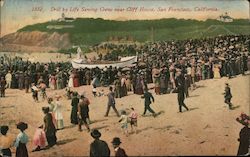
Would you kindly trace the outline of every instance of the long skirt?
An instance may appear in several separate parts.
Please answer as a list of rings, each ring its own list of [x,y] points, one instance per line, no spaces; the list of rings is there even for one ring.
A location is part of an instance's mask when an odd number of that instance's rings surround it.
[[[57,138],[55,134],[53,135],[46,135],[46,138],[49,146],[51,147],[55,145],[57,141]]]
[[[143,93],[143,88],[142,87],[140,88],[136,88],[136,90],[135,94],[142,95]]]
[[[7,149],[2,149],[2,153],[4,157],[11,157],[12,155],[11,151],[8,147]]]
[[[74,87],[73,80],[73,78],[70,78],[68,82],[68,87],[71,87],[69,88]]]
[[[28,157],[28,153],[27,149],[26,144],[24,144],[20,142],[19,143],[19,144],[16,150],[16,157]]]
[[[72,108],[71,115],[71,123],[74,124],[78,124],[78,119],[77,112],[77,108]]]
[[[38,146],[40,146],[40,148],[44,148],[46,145],[46,136],[44,131],[40,132],[42,131],[38,130],[35,132],[35,134],[33,138],[33,145],[37,147]]]
[[[57,122],[55,118],[55,115],[52,111],[51,113],[52,117],[52,121],[55,127],[57,126]]]
[[[74,78],[73,81],[73,86],[75,87],[79,87],[79,79],[78,78]]]
[[[64,124],[62,119],[58,120],[56,120],[56,125],[57,123],[56,127],[57,125],[57,129],[63,129],[64,128]]]
[[[160,95],[160,87],[155,87],[155,93],[158,95]]]

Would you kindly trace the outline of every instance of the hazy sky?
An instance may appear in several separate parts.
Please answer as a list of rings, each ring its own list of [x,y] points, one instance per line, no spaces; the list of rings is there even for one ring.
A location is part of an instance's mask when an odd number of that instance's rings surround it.
[[[151,0],[153,1],[147,0],[4,0],[4,2],[1,6],[1,36],[11,33],[27,25],[44,22],[54,19],[58,19],[64,11],[66,17],[87,17],[119,20],[142,19],[152,19],[169,18],[173,17],[178,18],[193,19],[204,20],[208,18],[214,19],[223,13],[228,12],[231,17],[236,18],[249,18],[249,3],[245,0]],[[115,11],[115,8],[124,9],[123,11]],[[39,7],[38,11],[33,11],[34,7]],[[142,6],[145,8],[141,10]],[[68,10],[63,10],[63,8]]]

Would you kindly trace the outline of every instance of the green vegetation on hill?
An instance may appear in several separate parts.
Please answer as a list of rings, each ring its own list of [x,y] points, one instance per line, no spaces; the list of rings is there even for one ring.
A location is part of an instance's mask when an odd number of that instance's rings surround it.
[[[77,45],[92,45],[100,43],[106,41],[111,36],[122,36],[120,37],[131,36],[135,40],[141,42],[151,41],[151,30],[153,27],[154,33],[154,40],[156,41],[178,39],[176,40],[181,40],[191,38],[196,38],[211,37],[221,35],[244,34],[250,34],[249,21],[245,19],[237,19],[230,23],[226,23],[215,20],[209,19],[205,21],[190,20],[170,18],[169,19],[149,20],[141,20],[119,21],[110,20],[87,18],[78,18],[72,22],[61,22],[53,21],[31,25],[29,25],[17,31],[39,31],[53,33],[51,32],[65,33],[69,33],[71,40],[72,44]],[[50,25],[74,25],[74,28],[54,29],[46,29]]]

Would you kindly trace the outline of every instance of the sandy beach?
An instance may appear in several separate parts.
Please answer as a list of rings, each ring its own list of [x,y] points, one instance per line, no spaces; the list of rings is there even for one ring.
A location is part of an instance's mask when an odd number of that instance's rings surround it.
[[[123,135],[117,118],[113,110],[110,111],[109,117],[104,117],[106,110],[107,100],[106,96],[93,98],[91,91],[91,86],[84,86],[73,89],[80,93],[84,93],[90,100],[90,118],[93,123],[90,125],[91,129],[98,128],[102,134],[101,139],[107,141],[111,150],[112,157],[114,153],[111,142],[113,138],[117,136],[121,138],[122,143],[121,147],[124,148],[129,156],[162,155],[236,155],[238,147],[238,140],[239,132],[242,127],[235,119],[241,112],[245,112],[249,114],[249,75],[245,76],[238,76],[232,79],[224,78],[201,81],[196,84],[200,87],[190,93],[190,97],[185,100],[186,105],[191,109],[188,112],[178,113],[177,94],[157,95],[153,94],[156,101],[151,106],[155,111],[162,113],[155,118],[149,114],[145,117],[139,116],[138,123],[138,134],[131,134],[127,137]],[[57,90],[55,91],[48,89],[48,95],[53,96],[56,94],[64,95],[61,101],[64,106],[63,116],[64,116],[65,129],[61,130],[57,132],[58,144],[51,149],[37,152],[31,152],[34,147],[32,144],[32,139],[36,128],[43,123],[43,114],[41,108],[47,104],[44,100],[36,104],[33,100],[30,93],[25,94],[25,91],[9,89],[6,92],[6,98],[0,98],[0,124],[10,125],[10,133],[14,136],[18,134],[15,124],[21,121],[27,122],[30,126],[26,131],[30,139],[27,147],[31,157],[58,156],[89,156],[89,146],[93,139],[84,127],[84,132],[79,132],[77,126],[71,125],[70,120],[70,115],[71,109],[70,100],[66,99],[65,90]],[[127,110],[132,106],[141,115],[144,108],[144,100],[138,95],[134,95],[131,91],[128,96],[116,100],[117,104],[116,106],[118,110]],[[230,84],[233,96],[232,102],[236,108],[230,111],[224,102],[223,94],[225,81]],[[100,87],[98,90],[104,89],[107,94],[109,89]],[[12,147],[12,154],[16,150]]]

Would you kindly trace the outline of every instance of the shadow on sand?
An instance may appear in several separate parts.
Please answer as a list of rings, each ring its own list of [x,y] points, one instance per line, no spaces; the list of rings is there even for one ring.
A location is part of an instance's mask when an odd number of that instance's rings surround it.
[[[99,130],[109,127],[109,125],[103,125],[105,126],[95,127],[90,130],[98,129],[96,130]]]
[[[236,105],[238,106],[234,106],[233,105],[232,110],[238,109],[236,108],[240,108],[240,105]]]
[[[137,130],[137,133],[141,133],[140,132],[148,130],[154,128],[152,127],[148,127],[141,129]]]
[[[57,145],[62,145],[72,142],[76,140],[76,138],[71,138],[73,139],[68,139],[62,140],[57,142]]]
[[[191,95],[187,98],[197,97],[201,96],[199,95]]]
[[[168,125],[163,127],[158,128],[154,128],[154,130],[166,130],[164,129],[170,130],[168,129],[175,127],[172,125]]]
[[[92,119],[91,124],[101,122],[109,120],[107,119],[100,119],[98,120],[93,120]]]
[[[7,108],[15,108],[15,106],[13,105],[9,106],[4,106],[0,107],[0,108],[4,108],[2,109]]]
[[[64,129],[68,129],[73,128],[77,126],[77,123],[76,125],[72,124],[73,125],[65,126]]]
[[[189,108],[189,110],[182,111],[182,114],[184,112],[188,112],[199,109],[198,107],[193,107],[195,108]]]

